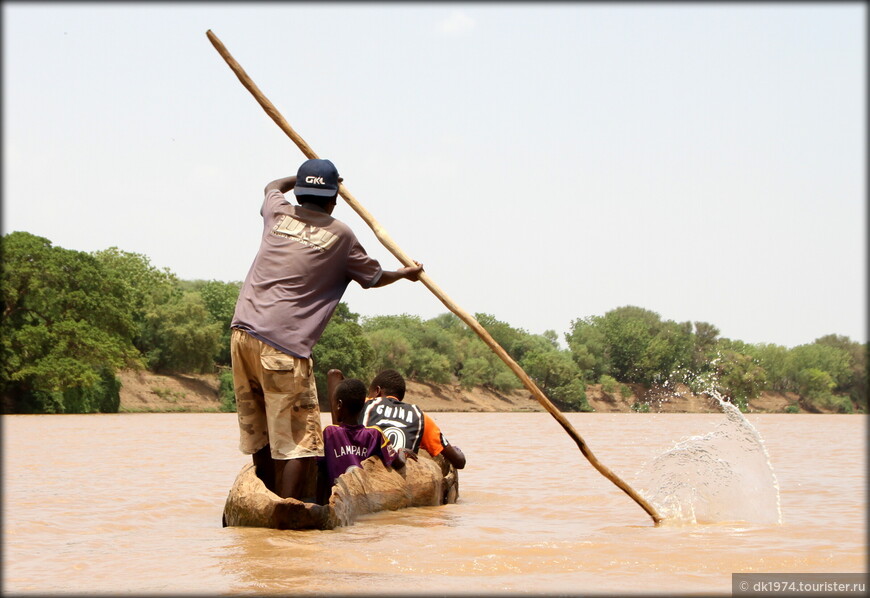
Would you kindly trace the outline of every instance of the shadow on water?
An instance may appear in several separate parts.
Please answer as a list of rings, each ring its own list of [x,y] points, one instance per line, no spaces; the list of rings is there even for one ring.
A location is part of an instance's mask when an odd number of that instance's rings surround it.
[[[711,432],[682,439],[670,449],[643,465],[635,477],[638,490],[663,516],[665,525],[734,522],[741,521],[760,524],[782,524],[779,485],[761,435],[737,407],[713,390],[708,392],[710,399],[718,404],[725,417]]]

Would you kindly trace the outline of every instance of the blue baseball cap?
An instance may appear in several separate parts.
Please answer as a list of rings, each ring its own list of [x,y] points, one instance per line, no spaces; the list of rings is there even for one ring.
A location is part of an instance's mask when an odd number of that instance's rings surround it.
[[[326,159],[309,159],[299,167],[294,192],[295,196],[306,195],[325,197],[332,197],[337,193],[339,186],[339,175],[337,169],[331,161]]]

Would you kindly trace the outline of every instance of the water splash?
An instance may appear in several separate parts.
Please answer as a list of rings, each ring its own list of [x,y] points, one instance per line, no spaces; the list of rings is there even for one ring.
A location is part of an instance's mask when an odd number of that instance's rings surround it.
[[[779,485],[762,437],[736,406],[725,400],[715,389],[705,393],[718,403],[726,418],[714,430],[706,434],[685,439],[643,466],[638,474],[636,483],[640,493],[655,507],[666,522],[699,523],[712,523],[730,521],[742,521],[765,524],[782,524]]]

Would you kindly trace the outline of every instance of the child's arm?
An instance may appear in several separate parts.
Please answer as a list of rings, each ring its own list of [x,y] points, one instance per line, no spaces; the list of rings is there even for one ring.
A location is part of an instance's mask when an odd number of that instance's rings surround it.
[[[337,418],[337,411],[335,395],[338,384],[344,379],[343,373],[337,369],[330,369],[327,373],[327,392],[332,422],[333,425],[339,425]]]
[[[427,450],[433,456],[440,454],[457,469],[463,469],[466,464],[466,458],[463,452],[457,447],[450,444],[444,437],[440,429],[434,421],[428,415],[424,413],[424,432],[421,447]]]
[[[463,469],[466,464],[466,458],[463,452],[456,445],[447,445],[442,452],[446,460],[452,464],[457,469]]]
[[[407,458],[410,458],[416,461],[418,460],[417,454],[407,448],[403,448],[396,451],[396,456],[393,463],[393,469],[403,469],[407,462]]]
[[[406,466],[408,456],[414,460],[418,459],[417,455],[411,451],[405,448],[396,450],[390,441],[377,426],[370,428],[376,430],[380,441],[380,443],[376,451],[385,465],[394,469],[402,469]]]

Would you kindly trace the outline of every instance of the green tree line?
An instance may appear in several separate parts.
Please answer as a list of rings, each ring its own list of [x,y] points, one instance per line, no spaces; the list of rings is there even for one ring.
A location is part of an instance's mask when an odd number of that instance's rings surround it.
[[[0,237],[3,264],[0,385],[5,413],[74,413],[117,412],[120,403],[117,373],[120,368],[144,368],[161,373],[219,372],[225,410],[234,410],[229,351],[229,327],[241,283],[179,279],[167,269],[154,267],[146,256],[113,248],[89,253],[55,247],[49,240],[21,231]],[[867,346],[833,334],[793,348],[770,344],[751,344],[719,337],[719,329],[706,322],[673,322],[638,306],[623,306],[603,314],[574,320],[564,337],[565,349],[554,331],[537,334],[513,327],[484,312],[474,316],[557,405],[566,410],[589,410],[585,391],[589,384],[635,383],[651,387],[680,382],[697,392],[715,390],[745,409],[747,402],[766,390],[797,392],[804,409],[867,410]],[[369,379],[382,368],[393,368],[416,381],[488,387],[503,392],[522,387],[514,373],[466,326],[451,312],[427,320],[407,314],[362,318],[341,302],[313,353],[319,392],[324,397],[326,370],[337,367],[351,376]]]

